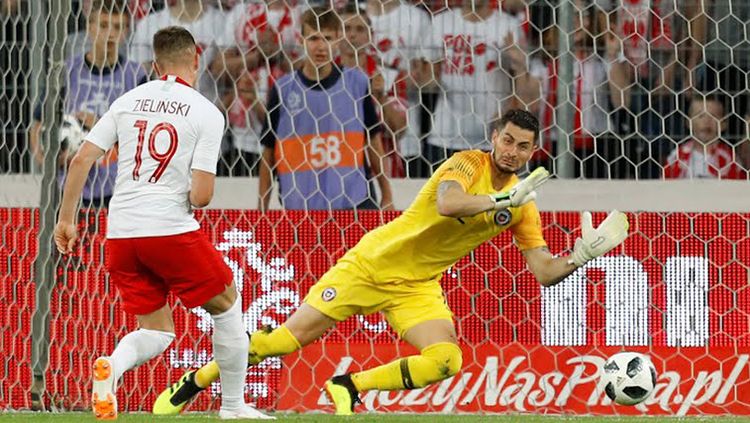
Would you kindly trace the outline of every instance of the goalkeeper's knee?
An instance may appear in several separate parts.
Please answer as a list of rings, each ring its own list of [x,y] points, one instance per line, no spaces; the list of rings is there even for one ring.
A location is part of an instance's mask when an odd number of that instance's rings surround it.
[[[401,365],[402,378],[405,388],[410,389],[426,387],[431,384],[448,378],[456,374],[461,369],[462,363],[462,353],[460,348],[456,344],[448,342],[443,342],[430,345],[422,350],[420,356],[415,356],[402,360]]]

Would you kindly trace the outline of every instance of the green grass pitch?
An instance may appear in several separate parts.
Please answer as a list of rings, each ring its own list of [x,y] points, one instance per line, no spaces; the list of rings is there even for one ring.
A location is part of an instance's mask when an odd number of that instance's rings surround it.
[[[277,422],[297,422],[304,423],[335,422],[358,423],[362,422],[385,423],[447,423],[452,422],[471,423],[486,422],[509,423],[545,423],[568,422],[595,423],[632,423],[636,422],[655,423],[696,422],[750,423],[750,418],[738,417],[652,417],[648,416],[624,417],[540,416],[526,415],[452,415],[430,414],[425,415],[389,414],[362,414],[351,417],[337,417],[325,414],[276,414]],[[57,423],[78,423],[97,422],[92,415],[85,413],[63,413],[59,414],[45,413],[0,413],[0,422]],[[184,423],[211,421],[219,421],[216,414],[187,414],[176,417],[158,417],[142,413],[124,413],[119,416],[117,423],[165,423],[169,422],[178,423]]]

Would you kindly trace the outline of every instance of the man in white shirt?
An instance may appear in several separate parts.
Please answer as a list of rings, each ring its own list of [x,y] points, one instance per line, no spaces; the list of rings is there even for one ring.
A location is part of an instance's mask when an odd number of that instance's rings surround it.
[[[221,36],[224,30],[225,20],[225,14],[213,7],[207,5],[201,0],[180,0],[162,10],[150,14],[137,23],[132,38],[128,58],[131,60],[143,63],[147,71],[151,71],[151,62],[153,58],[153,52],[151,46],[152,37],[160,29],[175,25],[183,26],[193,35],[199,48],[200,60],[199,77],[195,86],[201,93],[214,103],[218,102],[219,95],[215,79],[207,70],[217,53],[217,41]]]
[[[172,291],[187,308],[202,307],[213,316],[214,324],[213,344],[215,356],[222,370],[222,405],[218,416],[223,419],[267,417],[244,403],[244,392],[248,343],[242,320],[241,300],[232,281],[232,274],[220,255],[201,232],[190,207],[206,207],[213,195],[216,165],[225,123],[222,113],[209,101],[192,87],[198,78],[199,66],[198,47],[189,31],[180,27],[167,27],[157,32],[153,37],[154,71],[162,78],[142,85],[126,93],[115,101],[92,129],[70,165],[55,235],[55,242],[61,254],[71,253],[78,236],[75,219],[77,206],[89,169],[106,151],[119,144],[118,171],[113,197],[110,204],[107,229],[107,266],[112,281],[121,293],[123,310],[137,317],[139,329],[125,336],[109,357],[99,357],[94,361],[92,403],[95,416],[100,419],[113,419],[117,417],[116,385],[123,373],[163,353],[174,338],[174,324],[166,296]]]
[[[235,82],[245,71],[258,71],[262,73],[268,73],[265,68],[279,67],[288,72],[302,55],[301,47],[302,43],[299,21],[304,5],[292,6],[288,0],[266,0],[262,2],[237,3],[226,15],[226,20],[222,24],[222,32],[217,41],[219,52],[210,65],[211,74],[217,79],[227,75]]]
[[[436,87],[431,76],[430,65],[422,59],[425,36],[429,29],[430,19],[428,13],[414,5],[402,0],[368,0],[366,9],[366,13],[370,20],[372,31],[372,43],[385,68],[409,73],[411,77],[405,78],[408,93],[406,105],[408,125],[398,141],[398,153],[405,162],[408,177],[427,177],[429,173],[420,158],[423,135],[420,130],[422,113],[428,113],[427,103],[422,97],[434,96]],[[402,82],[397,79],[396,84]]]
[[[512,100],[513,92],[509,70],[503,69],[501,61],[505,52],[516,48],[514,44],[519,38],[520,30],[508,15],[494,9],[488,0],[473,0],[464,2],[461,8],[451,9],[434,17],[429,47],[426,52],[427,58],[440,64],[438,81],[442,89],[433,118],[433,129],[426,146],[426,158],[436,167],[458,150],[479,149],[489,150],[487,127],[492,120],[498,117],[504,103]]]

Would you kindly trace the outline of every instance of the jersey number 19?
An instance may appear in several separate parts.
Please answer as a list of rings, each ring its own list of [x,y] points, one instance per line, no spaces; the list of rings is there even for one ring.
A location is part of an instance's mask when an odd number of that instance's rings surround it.
[[[176,129],[173,125],[167,122],[161,122],[154,126],[149,135],[148,142],[149,156],[158,162],[158,166],[149,178],[148,182],[155,183],[160,179],[174,155],[177,149],[178,143],[178,137]],[[142,163],[142,151],[148,124],[147,120],[137,120],[133,126],[139,129],[138,138],[135,156],[135,166],[133,170],[133,179],[137,181],[140,176],[140,170]],[[161,131],[166,131],[169,136],[169,148],[163,153],[158,152],[156,148],[156,137]]]

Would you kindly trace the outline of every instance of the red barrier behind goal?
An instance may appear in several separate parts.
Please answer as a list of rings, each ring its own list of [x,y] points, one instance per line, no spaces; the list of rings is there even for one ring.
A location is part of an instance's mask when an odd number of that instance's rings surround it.
[[[464,354],[464,369],[456,377],[424,390],[401,393],[369,393],[364,396],[365,407],[383,411],[421,411],[579,413],[750,414],[750,287],[747,280],[750,263],[750,214],[646,213],[631,214],[631,235],[623,246],[606,257],[597,259],[556,287],[541,289],[527,269],[507,233],[482,246],[447,272],[442,283],[454,316]],[[310,286],[368,230],[394,217],[396,213],[351,212],[270,212],[218,210],[199,214],[203,228],[230,265],[242,293],[246,327],[252,331],[264,324],[277,325],[301,302]],[[87,408],[91,361],[98,355],[111,352],[117,340],[135,327],[134,319],[124,315],[104,270],[106,217],[83,211],[81,223],[82,241],[74,257],[61,259],[57,265],[58,283],[52,298],[51,348],[47,384],[51,405],[67,409]],[[268,360],[248,373],[248,392],[263,408],[300,411],[330,409],[320,392],[321,384],[337,370],[358,370],[414,351],[398,342],[379,315],[355,316],[331,331],[323,340],[283,360]],[[28,408],[31,348],[30,317],[34,307],[34,286],[31,270],[36,251],[37,212],[32,209],[0,209],[0,267],[2,310],[0,341],[5,372],[0,375],[0,408]],[[159,391],[189,368],[197,367],[210,360],[210,317],[176,306],[177,340],[161,358],[126,375],[118,396],[122,408],[129,410],[148,410]],[[660,375],[655,395],[638,409],[611,405],[597,385],[598,367],[608,354],[626,349],[650,353]],[[553,253],[565,253],[578,235],[579,217],[575,212],[542,213],[545,236]],[[214,396],[206,392],[192,405],[191,410],[215,408]]]

